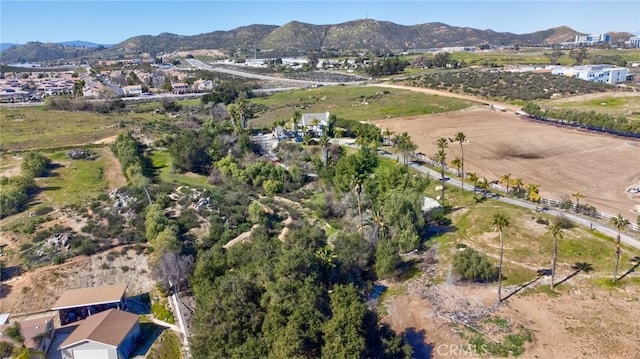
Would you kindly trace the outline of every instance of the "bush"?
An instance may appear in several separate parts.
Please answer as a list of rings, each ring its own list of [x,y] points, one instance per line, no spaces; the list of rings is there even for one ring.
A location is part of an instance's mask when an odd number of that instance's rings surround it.
[[[21,165],[21,171],[24,176],[33,178],[37,177],[41,177],[46,175],[48,169],[51,163],[50,159],[38,152],[28,152],[23,158]]]
[[[496,280],[498,275],[498,268],[491,263],[486,255],[482,254],[471,248],[467,248],[461,251],[460,251],[454,256],[453,265],[454,273],[458,275],[463,280],[478,282],[487,282]]]

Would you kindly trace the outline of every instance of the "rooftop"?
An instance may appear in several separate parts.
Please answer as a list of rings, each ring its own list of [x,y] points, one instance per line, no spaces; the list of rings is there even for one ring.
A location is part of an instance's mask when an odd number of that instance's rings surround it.
[[[68,290],[64,292],[51,309],[55,310],[85,306],[112,303],[119,302],[125,294],[126,284],[116,284],[97,287],[74,289]]]
[[[87,318],[68,336],[60,346],[61,349],[78,343],[87,340],[117,347],[127,335],[131,329],[138,321],[138,315],[114,309],[110,309]]]

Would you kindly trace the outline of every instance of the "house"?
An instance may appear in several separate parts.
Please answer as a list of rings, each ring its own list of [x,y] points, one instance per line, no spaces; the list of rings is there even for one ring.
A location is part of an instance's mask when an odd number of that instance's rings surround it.
[[[57,310],[62,325],[77,321],[112,308],[125,309],[125,302],[124,298],[126,287],[124,284],[117,284],[90,288],[73,289],[65,291],[52,308],[52,310]]]
[[[552,74],[557,75],[561,75],[578,78],[586,81],[602,83],[608,83],[612,84],[627,81],[628,69],[623,67],[617,67],[610,65],[600,64],[598,65],[589,65],[569,67],[557,66],[552,69]]]
[[[301,119],[298,124],[299,131],[299,135],[304,135],[304,132],[309,133],[317,137],[322,136],[326,128],[328,127],[330,114],[328,111],[323,113],[308,113],[302,114]]]
[[[137,85],[123,86],[122,89],[125,97],[133,97],[140,96],[142,93],[142,88],[140,84]]]
[[[194,90],[201,92],[205,92],[213,90],[214,86],[216,85],[214,81],[210,80],[198,80],[194,82]]]
[[[44,356],[36,354],[39,352],[46,353],[52,341],[54,332],[54,328],[53,323],[56,316],[47,316],[30,319],[22,320],[15,322],[20,327],[20,333],[24,339],[24,343],[17,342],[12,338],[6,334],[7,330],[15,324],[8,324],[8,323],[0,325],[0,341],[4,341],[10,343],[15,346],[21,346],[22,344],[32,352],[31,358],[40,358]]]
[[[188,84],[184,83],[172,83],[172,89],[174,94],[184,94],[188,92]]]
[[[115,309],[110,309],[85,319],[59,346],[62,359],[127,359],[135,348],[137,339],[140,334],[140,329],[138,321],[139,316],[134,314]]]

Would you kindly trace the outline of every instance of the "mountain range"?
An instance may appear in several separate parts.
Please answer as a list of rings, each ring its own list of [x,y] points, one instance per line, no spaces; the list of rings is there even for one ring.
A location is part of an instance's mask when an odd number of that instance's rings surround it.
[[[456,46],[505,45],[543,46],[572,40],[579,32],[565,26],[524,34],[518,34],[452,26],[441,23],[427,23],[407,26],[385,21],[361,19],[333,25],[317,25],[293,21],[282,26],[254,24],[227,31],[218,31],[188,36],[164,33],[155,36],[149,35],[136,36],[109,47],[79,41],[57,44],[33,42],[3,50],[0,57],[0,63],[28,62],[64,59],[95,58],[113,58],[148,53],[154,54],[203,49],[216,49],[228,53],[251,53],[255,51],[282,56],[305,54],[311,51],[334,50],[339,52],[352,51],[392,51]],[[622,39],[627,40],[631,33],[612,33],[612,42]],[[93,48],[87,44],[98,45]]]

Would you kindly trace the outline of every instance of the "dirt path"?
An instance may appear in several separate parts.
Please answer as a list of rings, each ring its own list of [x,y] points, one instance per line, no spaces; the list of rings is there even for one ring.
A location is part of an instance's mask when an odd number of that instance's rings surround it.
[[[251,235],[259,226],[258,224],[254,224],[250,230],[242,233],[235,238],[223,245],[223,248],[227,249],[235,245],[235,244],[243,242],[249,239]]]
[[[492,104],[496,104],[496,102],[493,102],[486,99],[474,96],[461,94],[440,90],[418,87],[400,85],[396,85],[385,83],[378,84],[372,84],[367,86],[391,88],[396,89],[405,90],[427,94],[439,96],[448,97],[471,101],[477,102],[488,105]],[[520,107],[502,103],[500,103],[500,107],[501,106],[510,111],[515,112],[521,110]]]
[[[122,187],[127,185],[127,180],[123,173],[121,164],[110,149],[105,148],[100,151],[100,155],[105,159],[105,169],[104,173],[105,177],[109,183],[109,188],[113,189]]]

